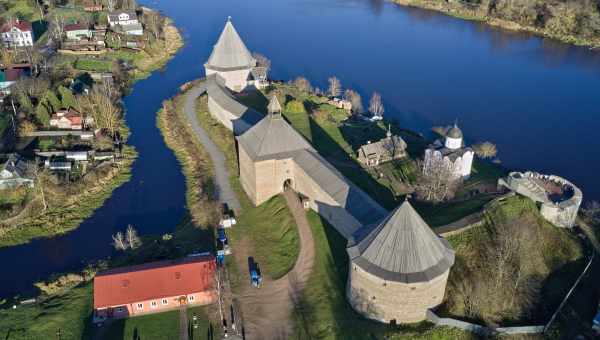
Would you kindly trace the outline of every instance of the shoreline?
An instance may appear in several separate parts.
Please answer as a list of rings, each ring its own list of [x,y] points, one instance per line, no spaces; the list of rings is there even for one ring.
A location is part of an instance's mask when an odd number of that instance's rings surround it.
[[[22,245],[37,239],[50,238],[65,234],[76,229],[110,198],[115,190],[130,180],[133,166],[138,155],[134,146],[125,144],[123,160],[116,171],[111,171],[108,176],[100,179],[98,183],[81,194],[74,197],[65,205],[54,207],[43,213],[35,216],[26,217],[24,221],[15,226],[10,223],[4,227],[4,222],[0,222],[1,229],[0,236],[0,248]],[[130,78],[124,91],[123,99],[137,82],[148,77],[155,71],[165,66],[180,49],[184,44],[183,38],[171,19],[167,17],[165,24],[165,46],[156,54],[150,57],[146,51],[141,51],[145,58],[129,73]],[[127,108],[123,107],[122,127],[126,143],[130,128],[125,118]],[[32,207],[28,206],[24,211]]]
[[[563,43],[581,47],[588,47],[591,51],[600,48],[600,37],[594,39],[579,37],[572,35],[563,35],[550,33],[545,29],[541,29],[531,26],[527,26],[513,21],[491,17],[477,13],[477,10],[470,10],[456,2],[442,2],[433,0],[389,0],[392,4],[434,11],[456,18],[464,20],[480,22],[489,26],[503,29],[515,32],[528,33],[538,37],[551,39]]]

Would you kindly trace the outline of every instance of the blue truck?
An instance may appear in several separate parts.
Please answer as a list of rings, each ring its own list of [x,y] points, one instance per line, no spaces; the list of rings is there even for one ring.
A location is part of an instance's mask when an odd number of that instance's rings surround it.
[[[248,260],[248,265],[250,277],[250,282],[253,287],[258,288],[259,288],[262,282],[262,276],[258,264],[255,262],[253,257],[249,257]]]

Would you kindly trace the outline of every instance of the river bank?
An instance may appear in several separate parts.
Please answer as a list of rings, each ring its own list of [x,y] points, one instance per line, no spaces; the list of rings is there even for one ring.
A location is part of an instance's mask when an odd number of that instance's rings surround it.
[[[531,21],[535,24],[520,23],[517,21],[490,15],[491,6],[501,6],[490,4],[486,1],[478,2],[463,2],[458,0],[450,1],[428,0],[389,0],[399,5],[419,8],[436,11],[461,19],[481,22],[490,26],[514,31],[525,32],[579,46],[586,46],[595,49],[600,47],[600,37],[589,34],[578,34],[575,21],[578,16],[565,6],[555,5],[557,14],[552,14],[551,9],[546,5],[534,8],[526,8],[525,4],[518,8],[523,12],[521,21]]]
[[[112,166],[84,178],[94,178],[90,180],[80,181],[74,184],[75,188],[57,196],[55,200],[47,199],[47,195],[52,197],[56,190],[52,191],[42,184],[41,189],[32,190],[34,196],[19,214],[8,219],[0,222],[0,247],[7,247],[27,243],[36,238],[51,237],[69,232],[75,229],[108,199],[114,190],[130,180],[132,167],[137,157],[137,153],[134,147],[125,145],[120,159]],[[128,58],[132,60],[134,66],[127,74],[126,86],[122,91],[125,96],[137,81],[147,78],[154,71],[164,66],[178,51],[183,45],[183,38],[171,20],[165,19],[164,38],[153,43],[148,49],[128,54]],[[125,111],[119,118],[119,128],[125,144],[130,134],[125,119]],[[115,57],[119,57],[118,52]]]

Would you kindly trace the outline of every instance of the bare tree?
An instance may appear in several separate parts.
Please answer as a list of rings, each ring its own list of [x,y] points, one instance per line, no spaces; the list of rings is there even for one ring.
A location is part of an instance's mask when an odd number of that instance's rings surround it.
[[[437,203],[453,197],[460,183],[460,179],[456,178],[453,173],[452,169],[449,164],[440,157],[434,157],[429,158],[427,162],[421,165],[423,169],[417,180],[416,191],[418,197],[423,200]]]
[[[304,92],[312,92],[312,87],[310,83],[306,78],[302,77],[298,77],[294,79],[292,83],[295,87]]]
[[[484,142],[473,145],[473,149],[477,156],[481,158],[490,158],[495,157],[497,153],[497,149],[495,144],[488,142]]]
[[[161,37],[163,33],[164,23],[164,18],[159,12],[155,11],[145,11],[143,17],[146,29],[151,33],[155,40],[157,40]]]
[[[108,11],[111,12],[115,10],[115,0],[107,0],[107,3]]]
[[[375,116],[382,117],[385,110],[382,101],[380,94],[378,92],[374,92],[370,100],[369,107],[369,111]]]
[[[116,250],[125,250],[129,247],[128,246],[125,240],[123,233],[119,231],[114,235],[112,236],[113,242],[113,246],[114,246]]]
[[[341,95],[342,93],[342,88],[340,80],[337,77],[333,76],[328,79],[329,86],[328,89],[328,94],[332,97],[337,97]]]
[[[131,249],[135,249],[139,247],[142,243],[142,242],[137,232],[133,227],[132,225],[128,225],[126,232],[126,242]]]
[[[58,41],[62,41],[65,31],[64,33],[64,28],[65,24],[64,17],[61,15],[55,15],[51,22],[52,26],[51,33],[52,31],[52,36]]]
[[[362,113],[364,110],[361,97],[356,91],[349,89],[347,89],[344,93],[344,99],[350,101],[352,105],[352,112],[355,113]]]
[[[79,104],[82,110],[86,110],[88,115],[89,113],[94,120],[95,127],[106,129],[113,137],[119,127],[120,121],[120,109],[117,107],[109,96],[98,88],[94,88],[88,96],[83,97],[81,103]]]
[[[8,48],[0,48],[0,61],[5,68],[9,67],[15,62],[16,58],[16,53]]]
[[[256,61],[258,66],[263,67],[266,69],[266,73],[268,73],[270,71],[271,67],[271,61],[265,56],[259,53],[254,52],[252,55],[253,57]]]
[[[26,46],[24,49],[28,62],[32,65],[34,75],[38,73],[38,64],[45,59],[37,49],[32,46]]]

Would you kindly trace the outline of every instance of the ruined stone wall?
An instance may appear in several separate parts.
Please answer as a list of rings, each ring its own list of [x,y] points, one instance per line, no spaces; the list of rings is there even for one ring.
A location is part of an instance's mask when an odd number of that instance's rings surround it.
[[[347,298],[353,308],[365,317],[387,323],[394,319],[398,323],[413,323],[422,321],[426,319],[428,309],[436,307],[442,303],[449,274],[449,270],[431,281],[407,284],[403,283],[383,280],[363,270],[351,262],[350,264],[347,288]]]

